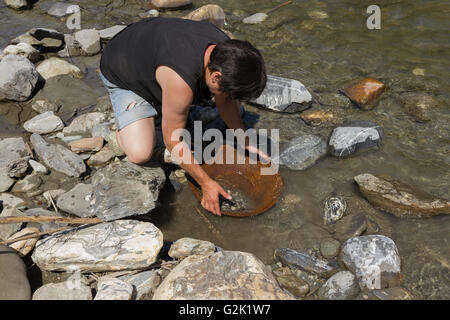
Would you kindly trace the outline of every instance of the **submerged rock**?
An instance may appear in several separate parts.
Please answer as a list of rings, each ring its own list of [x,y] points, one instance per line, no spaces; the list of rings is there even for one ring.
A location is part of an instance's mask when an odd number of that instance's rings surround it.
[[[204,241],[185,237],[178,240],[172,244],[168,253],[169,256],[175,259],[180,259],[185,258],[192,255],[207,255],[211,254],[215,252],[215,245],[208,241]]]
[[[335,257],[339,254],[340,245],[339,241],[336,240],[331,238],[326,238],[321,241],[320,246],[320,251],[323,257],[327,259],[331,259]]]
[[[55,2],[50,8],[47,13],[50,15],[60,18],[61,18],[67,15],[80,11],[80,6],[69,3],[63,2]]]
[[[53,111],[48,111],[43,113],[42,113],[25,122],[23,126],[25,130],[31,133],[46,134],[62,130],[65,127],[62,121],[59,117],[55,115]]]
[[[388,288],[377,290],[373,290],[372,293],[374,296],[381,300],[413,300],[415,299],[413,295],[403,288],[401,287],[396,287],[392,288]]]
[[[343,244],[340,258],[347,268],[355,274],[358,278],[361,289],[380,289],[388,287],[397,286],[401,278],[400,259],[397,248],[392,239],[381,235],[368,235],[349,239]]]
[[[46,80],[50,78],[55,76],[69,74],[75,77],[79,78],[83,78],[84,74],[79,68],[61,59],[54,57],[45,60],[37,66],[37,70],[42,76]]]
[[[281,287],[284,288],[297,297],[304,297],[309,291],[309,286],[306,282],[292,274],[288,275],[281,275],[277,277],[277,280]]]
[[[345,125],[335,128],[332,133],[329,142],[330,154],[337,157],[344,157],[365,150],[373,148],[379,148],[381,145],[383,137],[383,131],[381,127],[374,123],[369,121],[352,121]]]
[[[222,251],[209,255],[194,255],[186,258],[172,270],[157,289],[152,300],[173,300],[178,299],[225,300],[234,299],[257,300],[290,300],[294,298],[282,290],[273,276],[267,269],[263,263],[252,254],[243,252],[231,251]]]
[[[42,56],[39,51],[27,43],[19,43],[16,45],[10,45],[3,49],[3,50],[0,56],[0,60],[4,58],[5,56],[10,55],[16,55],[23,56],[30,60],[30,61],[34,63],[37,62],[42,59]]]
[[[35,133],[29,138],[37,154],[46,165],[51,168],[57,171],[73,177],[78,177],[86,171],[86,167],[83,161],[80,157],[69,150],[63,146],[58,144],[49,144],[39,135]]]
[[[0,100],[26,101],[32,94],[38,82],[39,74],[34,66],[26,57],[18,55],[8,55],[0,61]]]
[[[311,256],[311,255],[287,248],[281,248],[275,250],[275,255],[281,262],[285,264],[294,266],[299,267],[307,271],[318,275],[322,277],[328,277],[337,272],[337,269],[331,265],[325,260]]]
[[[410,115],[418,122],[426,122],[431,120],[431,110],[438,106],[438,101],[432,96],[426,94],[420,93],[410,93],[401,96],[406,100],[404,107],[405,111]]]
[[[83,218],[95,216],[92,209],[91,203],[93,196],[93,192],[92,185],[88,184],[79,183],[73,188],[69,191],[59,196],[56,203],[57,207],[63,211]]]
[[[132,296],[133,292],[133,286],[125,281],[115,278],[102,277],[98,280],[97,287],[97,293],[94,300],[130,300]]]
[[[401,218],[422,218],[431,217],[440,214],[450,214],[450,201],[437,198],[423,191],[415,189],[401,182],[395,181],[391,179],[384,179],[368,173],[359,175],[354,178],[359,187],[360,191],[363,195],[371,204],[380,209]]]
[[[251,102],[265,107],[273,111],[293,113],[296,112],[300,112],[310,107],[313,98],[304,85],[300,82],[296,80],[283,78],[275,76],[269,75],[268,74],[266,87],[260,96],[256,99],[251,101]]]
[[[82,226],[55,234],[39,241],[36,246],[32,256],[33,261],[43,270],[50,271],[70,271],[76,268],[82,272],[99,272],[125,270],[138,270],[149,266],[154,263],[163,244],[163,236],[160,230],[150,223],[131,220],[122,220],[104,223],[91,226]]]
[[[351,272],[347,271],[342,271],[337,273],[327,280],[325,284],[321,287],[318,293],[320,299],[327,300],[346,300],[351,299],[356,297],[360,291],[357,279]]]
[[[31,296],[31,290],[27,275],[27,270],[25,265],[21,258],[14,250],[6,246],[0,245],[0,270],[2,275],[0,278],[0,300],[30,300]]]
[[[224,10],[218,5],[214,4],[209,4],[201,7],[190,13],[184,18],[195,21],[207,21],[215,24],[220,27],[226,24],[226,18]]]
[[[257,24],[262,22],[269,16],[265,13],[257,13],[243,19],[242,22],[246,24]]]
[[[72,285],[70,281],[66,281],[58,283],[49,283],[39,288],[35,291],[33,295],[32,300],[92,300],[92,295],[91,288],[83,283],[79,283],[76,285]]]
[[[130,216],[137,215],[146,214],[155,208],[159,193],[165,182],[165,175],[161,167],[149,168],[141,166],[128,162],[116,162],[98,170],[92,177],[92,185],[94,192],[93,210],[96,216],[108,221]]]
[[[332,235],[341,241],[344,241],[350,238],[360,236],[368,227],[368,222],[365,214],[359,212],[351,214],[345,216],[334,224],[333,227],[336,234]]]
[[[345,95],[360,108],[364,110],[369,110],[373,108],[386,88],[385,84],[380,81],[370,78],[359,80],[352,83],[344,89],[341,92]]]
[[[313,135],[305,135],[292,139],[280,154],[280,164],[285,166],[292,170],[304,170],[314,165],[316,161],[326,155],[327,151],[327,146],[325,141],[321,137]]]
[[[323,126],[328,127],[342,124],[344,120],[343,121],[342,117],[335,112],[331,110],[307,110],[303,112],[302,111],[301,116],[302,120],[309,125],[314,126]]]
[[[324,217],[323,215],[324,223],[325,225],[329,225],[333,224],[342,218],[346,210],[347,206],[346,202],[342,197],[336,196],[338,197],[332,197],[328,199],[325,201],[324,210]]]
[[[166,9],[171,8],[169,9],[175,8],[184,7],[192,4],[192,0],[151,0],[151,4],[158,8]]]

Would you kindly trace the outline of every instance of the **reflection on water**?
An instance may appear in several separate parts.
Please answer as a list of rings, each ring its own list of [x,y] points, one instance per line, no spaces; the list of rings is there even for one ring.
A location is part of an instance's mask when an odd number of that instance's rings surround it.
[[[450,114],[447,102],[450,95],[448,80],[450,71],[449,64],[450,43],[448,35],[450,3],[444,0],[396,1],[376,1],[381,8],[381,30],[367,30],[366,25],[366,9],[374,1],[347,0],[315,1],[297,0],[291,5],[274,12],[260,25],[246,25],[239,23],[241,19],[254,13],[265,11],[284,1],[195,0],[195,5],[214,3],[221,5],[229,16],[228,28],[237,38],[249,40],[262,51],[269,74],[297,79],[304,83],[316,100],[344,114],[348,120],[371,120],[382,126],[385,134],[383,147],[379,151],[366,153],[347,159],[324,158],[311,168],[303,172],[281,171],[284,182],[284,194],[275,207],[261,215],[248,218],[218,217],[205,213],[210,224],[221,234],[212,233],[208,225],[195,208],[200,207],[186,184],[178,194],[164,193],[161,198],[161,206],[147,217],[162,230],[167,241],[186,236],[212,241],[227,249],[251,252],[271,264],[274,248],[287,247],[317,250],[321,239],[331,236],[330,231],[323,224],[323,202],[332,194],[342,195],[348,203],[348,214],[355,212],[362,213],[381,227],[381,233],[392,238],[397,244],[402,260],[403,285],[418,298],[450,298],[450,256],[449,247],[450,216],[442,216],[421,220],[401,220],[371,207],[360,195],[353,181],[354,176],[365,172],[387,175],[420,188],[439,197],[449,198],[450,164],[449,149],[450,135],[449,126]],[[81,27],[107,27],[115,24],[136,21],[138,14],[146,8],[144,1],[127,1],[127,5],[120,7],[120,1],[99,1],[76,1],[84,8]],[[35,26],[49,27],[67,32],[62,21],[42,14],[42,10],[52,1],[39,1],[35,9],[30,12],[17,13],[4,9],[4,3],[0,3],[0,46],[5,46],[9,39]],[[386,82],[391,87],[373,111],[361,111],[353,106],[347,106],[334,97],[346,82],[361,77],[373,77]],[[310,133],[328,138],[333,128],[311,127],[305,124],[297,114],[290,115],[278,114],[247,106],[247,110],[260,115],[256,128],[279,128],[282,144],[299,135]],[[418,123],[405,113],[400,96],[405,92],[427,92],[439,101],[438,107],[431,111],[432,120],[427,123]],[[0,133],[18,129],[12,120],[5,117],[7,107],[1,104]],[[164,15],[183,16],[189,11],[172,11]],[[413,69],[423,69],[424,76],[413,75]]]

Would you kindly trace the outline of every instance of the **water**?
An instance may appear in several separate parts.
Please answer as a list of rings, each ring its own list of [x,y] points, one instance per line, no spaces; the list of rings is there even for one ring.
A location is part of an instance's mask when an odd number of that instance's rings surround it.
[[[402,220],[373,208],[361,196],[353,180],[354,176],[365,172],[386,175],[415,186],[438,197],[449,198],[450,165],[449,128],[450,113],[447,102],[450,95],[449,72],[450,41],[448,36],[450,4],[445,0],[395,1],[381,0],[377,2],[381,9],[381,30],[367,30],[366,25],[366,9],[373,1],[347,0],[325,1],[297,0],[292,4],[274,12],[261,24],[247,25],[241,23],[242,18],[270,9],[284,1],[255,0],[245,1],[232,0],[200,1],[194,0],[196,6],[211,3],[220,4],[228,15],[228,29],[238,38],[248,40],[261,50],[269,74],[301,81],[312,94],[317,109],[319,102],[342,114],[349,120],[371,120],[382,126],[385,135],[383,145],[380,150],[345,159],[326,157],[305,171],[281,170],[284,186],[283,196],[272,209],[258,216],[246,218],[220,217],[205,213],[207,221],[195,211],[201,207],[185,183],[179,193],[162,193],[160,200],[161,206],[143,219],[149,220],[161,229],[166,240],[174,240],[187,236],[211,241],[226,249],[252,252],[266,263],[272,263],[274,249],[282,247],[318,251],[320,240],[330,236],[330,229],[323,224],[323,204],[332,195],[342,196],[347,202],[347,214],[362,213],[380,226],[382,234],[392,238],[398,247],[402,263],[403,286],[419,299],[450,299],[450,245],[449,240],[450,216],[441,216],[420,220]],[[73,1],[82,7],[82,27],[99,29],[121,23],[129,23],[138,20],[138,13],[148,9],[143,1],[100,0],[95,1]],[[6,9],[0,1],[0,47],[4,47],[10,39],[36,26],[53,28],[66,32],[64,21],[45,15],[42,11],[53,1],[39,1],[33,10],[21,13]],[[282,145],[298,135],[315,134],[327,139],[332,131],[332,127],[310,127],[301,120],[298,114],[279,114],[246,105],[246,110],[257,118],[256,128],[280,128],[280,137]],[[362,111],[352,105],[345,104],[338,92],[348,81],[363,77],[374,77],[387,83],[390,87],[374,110]],[[399,96],[405,92],[427,92],[439,101],[438,107],[431,111],[432,121],[425,123],[418,123],[405,113]],[[27,104],[1,103],[0,108],[0,135],[17,135],[22,133],[20,124],[32,115]],[[75,64],[87,71],[86,81],[98,96],[106,94],[95,74],[99,57],[73,59]],[[163,13],[172,16],[185,16],[190,10]],[[424,69],[424,76],[413,75],[413,69]],[[216,232],[211,232],[211,224]]]

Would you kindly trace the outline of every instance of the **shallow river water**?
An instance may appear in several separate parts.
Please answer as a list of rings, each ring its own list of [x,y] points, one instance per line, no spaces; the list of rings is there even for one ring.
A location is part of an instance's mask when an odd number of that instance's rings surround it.
[[[160,199],[160,206],[142,219],[150,221],[162,230],[166,241],[186,237],[209,240],[226,249],[252,252],[268,264],[273,263],[273,249],[284,247],[317,251],[321,240],[331,236],[330,229],[323,225],[323,206],[326,199],[333,195],[341,195],[347,202],[347,214],[362,213],[379,226],[382,234],[392,238],[398,247],[402,264],[402,285],[416,297],[426,299],[450,299],[450,215],[442,215],[427,219],[401,219],[373,208],[360,194],[353,180],[354,176],[363,173],[386,175],[409,184],[441,198],[450,198],[450,141],[448,100],[450,96],[449,77],[450,71],[449,2],[444,0],[392,1],[380,0],[375,3],[381,7],[381,30],[369,30],[366,26],[367,8],[373,1],[348,0],[336,1],[294,0],[293,4],[273,12],[265,22],[255,25],[246,25],[240,22],[245,17],[274,7],[284,1],[193,0],[196,7],[212,2],[223,7],[228,16],[227,29],[240,39],[248,40],[262,51],[269,74],[300,80],[311,92],[316,102],[312,108],[317,108],[321,102],[342,114],[348,120],[371,120],[382,126],[385,135],[382,149],[343,159],[326,157],[305,171],[281,170],[284,186],[282,197],[272,209],[258,216],[247,218],[217,217],[203,211],[204,216],[199,215],[196,208],[201,208],[185,182],[178,193],[162,192]],[[93,1],[71,1],[82,6],[82,28],[102,28],[138,20],[138,13],[148,9],[144,1],[97,0]],[[33,10],[19,13],[0,4],[0,47],[6,46],[9,40],[33,27],[49,27],[68,33],[64,21],[46,15],[45,11],[53,1],[38,1]],[[281,146],[294,137],[308,133],[316,134],[328,139],[333,127],[312,127],[304,123],[298,114],[280,114],[246,105],[249,115],[256,119],[256,128],[280,128]],[[348,81],[363,77],[373,77],[388,83],[390,88],[372,111],[363,111],[345,102],[338,92]],[[61,88],[74,96],[70,108],[76,108],[90,103],[106,93],[95,73],[99,60],[97,56],[88,58],[73,58],[73,62],[87,71],[85,81],[88,89]],[[397,95],[406,92],[427,92],[440,102],[431,112],[431,122],[419,123],[406,113]],[[0,103],[0,136],[22,135],[21,123],[34,114],[26,103]],[[166,16],[183,16],[192,9],[162,13]],[[422,69],[424,75],[414,75],[413,70]]]

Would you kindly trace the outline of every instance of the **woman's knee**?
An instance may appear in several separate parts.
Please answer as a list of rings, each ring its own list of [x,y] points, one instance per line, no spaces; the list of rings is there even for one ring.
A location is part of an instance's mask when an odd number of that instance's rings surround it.
[[[136,164],[140,164],[148,162],[151,158],[153,151],[153,146],[141,146],[137,147],[133,147],[129,148],[124,152],[127,156],[129,161]]]

